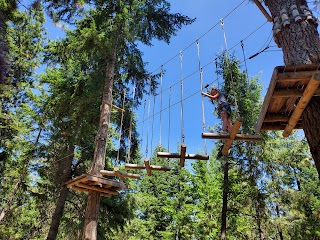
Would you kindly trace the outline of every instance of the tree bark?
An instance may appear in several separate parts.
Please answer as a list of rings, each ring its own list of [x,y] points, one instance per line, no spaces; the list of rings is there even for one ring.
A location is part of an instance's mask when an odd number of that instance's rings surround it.
[[[64,185],[64,183],[71,179],[71,168],[74,157],[73,152],[74,154],[74,146],[69,146],[67,152],[68,157],[67,157],[63,163],[63,168],[62,172],[63,174],[64,175],[60,176],[61,182],[61,186],[58,199],[57,200],[55,210],[52,216],[52,218],[49,231],[47,236],[47,240],[52,240],[56,239],[61,219],[63,215],[65,203],[67,197],[69,192],[68,188]]]
[[[228,187],[228,159],[227,155],[224,155],[224,162],[223,169],[224,173],[223,192],[223,202],[222,206],[221,223],[221,240],[226,240],[227,226],[227,205]]]
[[[112,105],[112,92],[114,73],[117,44],[116,43],[112,54],[108,60],[106,66],[106,78],[104,86],[101,109],[99,125],[98,133],[96,137],[96,143],[93,164],[90,173],[94,175],[102,176],[99,170],[103,170],[105,166],[106,146],[108,135],[108,127],[110,122],[110,118]],[[90,190],[88,196],[85,218],[83,230],[83,240],[96,240],[97,238],[98,217],[100,204],[100,193]]]
[[[303,21],[295,22],[291,17],[289,25],[280,27],[280,32],[275,34],[274,35],[275,40],[282,49],[284,56],[284,61],[285,65],[316,64],[320,64],[320,44],[319,35],[317,29],[317,22],[313,19],[306,19],[303,15],[302,20]],[[309,145],[312,156],[314,160],[320,179],[320,125],[318,122],[320,118],[320,112],[319,108],[320,104],[320,97],[313,97],[304,111],[302,115],[302,119],[303,129]],[[285,9],[289,12],[288,16],[290,17],[290,8],[296,1],[297,8],[301,10],[301,5],[308,6],[306,0],[299,0],[295,1],[287,0],[265,0],[265,4],[269,9],[273,18],[280,17],[280,11]]]

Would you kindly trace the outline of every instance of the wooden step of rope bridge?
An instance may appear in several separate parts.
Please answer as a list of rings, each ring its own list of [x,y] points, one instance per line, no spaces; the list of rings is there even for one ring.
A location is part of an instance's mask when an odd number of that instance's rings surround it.
[[[230,148],[234,140],[243,141],[260,141],[262,137],[258,135],[253,135],[237,134],[242,124],[243,120],[239,118],[238,120],[237,118],[230,132],[230,134],[210,133],[202,133],[202,138],[208,139],[225,140],[224,147],[223,145],[222,153],[223,155],[227,155]]]
[[[180,160],[180,167],[184,167],[186,158],[187,159],[200,160],[209,160],[209,156],[208,155],[192,154],[186,154],[186,145],[187,144],[183,143],[181,145],[180,153],[159,152],[157,154],[158,157],[163,158],[175,158],[175,159],[179,158]]]
[[[123,189],[127,189],[127,185],[122,182],[104,178],[102,177],[89,174],[84,174],[80,176],[65,183],[65,184],[68,188],[82,192],[86,192],[87,193],[91,190],[99,192],[101,196],[108,197],[119,195],[119,190]]]
[[[113,176],[117,177],[121,179],[127,178],[138,179],[140,178],[140,175],[138,174],[127,173],[122,171],[121,172],[117,166],[115,169],[114,167],[114,171],[102,170],[100,170],[100,173],[103,175],[109,176]]]
[[[301,117],[304,110],[313,96],[320,96],[320,91],[319,87],[320,81],[320,65],[300,65],[298,66],[279,66],[275,68],[271,79],[267,93],[265,97],[260,115],[256,127],[256,131],[279,130],[283,130],[283,136],[288,137],[291,133],[293,129],[302,129],[302,122]]]
[[[170,171],[171,169],[171,168],[166,166],[162,166],[150,165],[150,162],[148,158],[145,158],[144,161],[144,165],[142,164],[125,164],[125,168],[128,169],[137,169],[139,170],[146,169],[148,177],[152,175],[152,171]]]

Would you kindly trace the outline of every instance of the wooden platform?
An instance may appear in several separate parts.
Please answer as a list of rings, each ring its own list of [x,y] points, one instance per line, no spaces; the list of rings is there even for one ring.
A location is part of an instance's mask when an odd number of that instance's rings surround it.
[[[150,176],[152,175],[152,171],[170,171],[171,169],[171,168],[166,166],[162,166],[150,165],[149,159],[145,158],[144,161],[144,165],[142,164],[125,164],[125,168],[127,169],[131,169],[140,170],[146,169],[148,176]]]
[[[180,167],[184,167],[186,158],[187,159],[200,160],[209,160],[209,156],[208,155],[192,154],[187,154],[186,151],[186,144],[184,143],[182,143],[180,153],[159,152],[157,154],[158,157],[163,158],[171,158],[180,159]]]
[[[125,189],[127,188],[127,185],[121,182],[89,174],[84,174],[80,176],[65,183],[66,186],[71,189],[83,192],[89,192],[89,190],[100,192],[100,195],[109,198],[114,195],[119,195],[118,190]]]
[[[138,179],[140,178],[140,175],[139,174],[135,174],[123,172],[119,170],[120,169],[116,167],[115,169],[114,167],[114,171],[101,170],[100,173],[103,175],[109,176],[113,176],[117,177],[121,179],[127,178]]]
[[[301,116],[305,108],[308,104],[312,96],[320,96],[320,91],[319,87],[320,81],[320,65],[300,65],[298,66],[279,66],[275,68],[272,76],[268,90],[265,97],[260,115],[256,127],[256,131],[279,130],[283,130],[283,136],[288,137],[291,133],[293,129],[301,129],[302,127]]]

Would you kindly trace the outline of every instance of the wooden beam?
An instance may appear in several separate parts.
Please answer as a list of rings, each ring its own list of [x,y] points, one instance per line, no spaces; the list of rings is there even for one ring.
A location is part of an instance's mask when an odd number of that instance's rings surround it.
[[[128,178],[139,179],[140,177],[141,176],[137,174],[127,173],[120,171],[119,168],[115,168],[114,171],[100,170],[100,172],[102,175],[113,176],[118,176],[120,178]]]
[[[299,120],[305,108],[306,107],[313,96],[315,91],[316,91],[319,86],[320,82],[320,74],[315,74],[317,75],[313,75],[308,84],[301,98],[292,114],[290,119],[283,133],[283,137],[287,137],[289,136]]]
[[[119,189],[123,189],[127,188],[127,185],[122,182],[117,181],[96,176],[88,174],[86,174],[86,178],[91,181],[95,181],[100,183],[103,184],[111,186]]]
[[[277,82],[278,67],[276,67],[273,72],[273,74],[265,97],[264,100],[262,107],[256,126],[256,132],[259,132],[262,125],[264,121],[265,116],[269,106],[269,104]]]
[[[139,164],[125,164],[125,168],[128,169],[145,169],[145,165]]]
[[[226,140],[230,139],[230,135],[228,134],[223,135],[225,134],[213,133],[202,133],[202,138],[206,139],[221,140]],[[259,141],[263,138],[259,135],[254,135],[240,134],[236,134],[236,135],[234,140],[239,141]]]
[[[149,160],[146,158],[144,160],[145,166],[147,173],[148,176],[151,176],[152,175],[151,171],[150,164]]]
[[[119,111],[124,112],[125,112],[125,110],[116,106],[117,105],[112,105],[112,109],[113,108]]]
[[[304,89],[299,89],[293,88],[295,89],[279,89],[274,91],[272,98],[281,97],[302,97],[303,95]],[[315,91],[314,96],[320,96],[320,90],[319,88]]]
[[[289,116],[288,116],[281,114],[271,114],[273,115],[266,116],[264,120],[264,124],[266,122],[288,122],[289,120]]]
[[[186,148],[186,144],[184,143],[181,144],[180,157],[180,167],[184,167],[185,163]]]
[[[266,18],[268,21],[269,22],[273,22],[272,18],[263,6],[259,1],[260,0],[253,0],[254,2]]]
[[[227,155],[230,148],[234,139],[235,139],[236,133],[237,133],[239,129],[242,124],[242,119],[237,119],[234,124],[230,132],[230,138],[227,140],[226,140],[222,150],[222,154],[225,155]]]
[[[160,158],[172,158],[176,159],[180,158],[180,153],[176,153],[162,152],[157,152],[157,156]],[[209,160],[209,156],[208,155],[192,154],[186,154],[185,157],[185,159],[198,160]]]
[[[150,169],[152,170],[163,171],[170,171],[171,169],[171,168],[166,166],[162,166],[150,165]]]
[[[281,130],[284,130],[286,126],[287,125],[279,124],[280,123],[276,124],[275,123],[273,124],[263,124],[263,125],[260,130],[263,131]],[[303,124],[300,123],[296,124],[295,129],[303,129],[302,125]]]
[[[294,81],[305,80],[309,80],[313,75],[318,74],[320,73],[320,71],[318,70],[315,70],[311,71],[302,71],[284,72],[279,72],[278,75],[278,82]]]
[[[113,191],[103,188],[87,185],[79,182],[79,183],[76,184],[76,186],[90,190],[91,190],[104,193],[109,194],[115,195],[119,195],[120,194],[116,191]]]

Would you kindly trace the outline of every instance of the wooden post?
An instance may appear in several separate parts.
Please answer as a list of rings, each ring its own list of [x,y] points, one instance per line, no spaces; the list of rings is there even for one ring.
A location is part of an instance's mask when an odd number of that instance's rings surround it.
[[[283,133],[283,137],[287,137],[289,136],[299,120],[304,110],[313,96],[318,87],[320,83],[320,74],[315,74],[317,75],[313,75],[304,92],[302,97],[301,98],[292,114],[290,119]]]
[[[242,124],[242,119],[237,119],[232,128],[230,134],[230,139],[226,140],[226,141],[222,150],[222,154],[225,155],[229,154],[228,153],[229,148],[231,147],[232,143],[236,136],[236,132],[237,133],[239,129]]]
[[[253,0],[254,2],[266,18],[267,18],[268,22],[273,22],[272,18],[266,10],[259,1],[260,0]]]
[[[180,167],[184,167],[185,163],[186,151],[186,144],[184,143],[181,144],[180,159]]]
[[[148,176],[151,176],[152,175],[150,165],[148,158],[145,158],[144,160],[145,166],[147,173]]]

